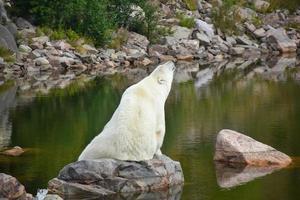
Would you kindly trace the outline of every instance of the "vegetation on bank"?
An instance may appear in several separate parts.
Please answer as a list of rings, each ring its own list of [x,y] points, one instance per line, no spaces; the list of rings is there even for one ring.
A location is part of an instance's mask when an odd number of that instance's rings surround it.
[[[295,11],[300,5],[300,0],[288,0],[284,1],[280,0],[264,0],[270,3],[270,5],[267,9],[259,10],[255,9],[254,3],[250,1],[244,0],[226,0],[220,1],[216,0],[212,0],[213,7],[212,18],[214,25],[224,32],[230,35],[235,34],[239,35],[240,31],[237,25],[243,22],[243,20],[238,13],[238,8],[249,8],[259,13],[270,13],[278,9],[287,9],[291,12]],[[261,17],[252,17],[252,23],[257,26],[262,24]]]
[[[54,30],[51,34],[51,37],[59,39],[64,37],[73,38],[78,35],[93,39],[94,44],[98,46],[107,44],[111,41],[113,33],[121,27],[130,30],[135,31],[148,37],[151,42],[160,34],[164,34],[164,30],[158,27],[158,19],[157,6],[149,0],[63,0],[14,0],[14,8],[12,11],[15,15],[24,17],[31,20],[36,25],[44,27],[48,27]],[[72,30],[64,32],[61,30]],[[74,31],[77,35],[73,34]]]
[[[3,58],[4,61],[8,63],[12,63],[15,62],[15,54],[10,50],[4,47],[0,46],[0,57]]]

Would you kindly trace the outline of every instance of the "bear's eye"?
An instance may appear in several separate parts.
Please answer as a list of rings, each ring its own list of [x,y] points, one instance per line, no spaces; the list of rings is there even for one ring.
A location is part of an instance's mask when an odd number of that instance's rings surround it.
[[[165,84],[166,80],[165,80],[161,78],[159,78],[158,81],[159,84]]]

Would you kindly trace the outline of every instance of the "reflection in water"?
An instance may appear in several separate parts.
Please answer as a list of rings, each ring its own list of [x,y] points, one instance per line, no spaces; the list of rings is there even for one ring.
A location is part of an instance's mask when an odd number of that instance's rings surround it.
[[[4,92],[0,93],[0,150],[4,148],[5,147],[9,146],[12,132],[12,126],[9,120],[9,109],[16,105],[16,93],[17,89],[16,87],[12,87],[10,88]]]
[[[231,62],[218,63],[208,66],[213,72],[208,72],[209,76],[199,76],[204,68],[198,64],[182,65],[178,67],[176,77],[179,77],[174,84],[166,105],[166,134],[162,151],[173,159],[181,162],[185,178],[185,184],[182,195],[182,199],[220,199],[224,200],[241,199],[249,200],[256,199],[260,200],[269,199],[297,199],[300,195],[300,173],[299,168],[288,168],[229,190],[222,189],[217,185],[215,167],[213,161],[215,138],[219,130],[226,128],[249,133],[249,136],[269,145],[291,156],[300,156],[300,150],[300,102],[300,69],[289,64],[279,72],[274,73],[272,66],[265,65],[255,60],[243,61],[238,59]],[[24,153],[21,157],[13,158],[0,156],[0,171],[17,177],[26,187],[29,192],[36,193],[37,188],[45,188],[49,179],[57,176],[59,170],[65,165],[76,160],[84,147],[99,133],[110,118],[120,100],[122,92],[133,82],[119,75],[108,80],[100,80],[90,87],[73,95],[38,97],[25,104],[19,104],[7,114],[0,114],[0,121],[4,120],[7,115],[11,125],[11,141],[10,146],[19,146],[36,150]],[[130,76],[134,77],[138,74],[145,75],[145,71],[141,69],[133,72]],[[180,73],[184,73],[184,77],[180,79]],[[196,85],[197,81],[205,84]],[[22,100],[19,95],[18,103]],[[140,78],[133,78],[134,82]]]
[[[262,177],[275,171],[279,169],[280,168],[275,166],[263,167],[259,167],[247,165],[235,164],[230,163],[215,162],[216,176],[218,185],[223,188],[230,188],[247,183],[257,178]]]

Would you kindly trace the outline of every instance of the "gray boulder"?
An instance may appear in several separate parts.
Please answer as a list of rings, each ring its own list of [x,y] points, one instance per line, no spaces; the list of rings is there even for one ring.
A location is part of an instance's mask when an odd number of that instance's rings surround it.
[[[216,147],[214,158],[215,161],[220,161],[232,163],[242,163],[250,165],[259,166],[267,166],[276,165],[280,167],[285,167],[289,165],[292,161],[290,157],[283,153],[278,151],[272,147],[257,141],[252,138],[232,130],[224,129],[219,132],[217,136]]]
[[[13,52],[17,52],[18,50],[15,39],[14,38],[14,37],[8,29],[2,25],[0,25],[0,46],[8,49],[12,51]]]
[[[270,28],[266,33],[268,37],[267,40],[269,45],[274,49],[280,50],[283,54],[284,53],[296,52],[297,48],[296,42],[295,41],[290,39],[286,33],[285,29],[281,28],[273,29],[275,28],[270,27]]]
[[[181,187],[184,181],[182,170],[179,162],[174,161],[165,155],[161,155],[149,160],[139,162],[129,161],[121,161],[113,159],[85,160],[74,162],[64,167],[59,173],[58,177],[49,181],[48,186],[48,190],[65,198],[75,199],[73,198],[95,197],[109,199],[120,199],[133,194],[142,194],[149,193],[149,197],[154,194],[165,195],[172,190],[173,185]],[[180,196],[180,190],[174,194],[169,194],[171,197],[166,199],[178,199],[173,197]],[[158,196],[156,197],[159,199],[162,197]],[[162,193],[158,191],[164,191]]]

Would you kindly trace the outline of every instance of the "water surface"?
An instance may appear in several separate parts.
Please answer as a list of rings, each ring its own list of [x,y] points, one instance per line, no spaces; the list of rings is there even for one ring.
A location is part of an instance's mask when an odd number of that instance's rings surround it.
[[[218,185],[216,167],[213,161],[214,146],[216,135],[220,129],[227,128],[237,130],[290,155],[295,157],[300,156],[300,98],[299,69],[288,66],[280,71],[273,67],[266,74],[258,64],[251,68],[224,66],[206,68],[199,66],[188,67],[176,75],[174,84],[166,105],[166,136],[164,141],[163,152],[172,158],[181,162],[185,177],[185,184],[182,195],[182,199],[262,199],[297,199],[300,195],[300,169],[295,165],[229,189],[223,188]],[[120,76],[116,76],[109,79],[102,79],[95,81],[90,87],[71,95],[52,95],[30,98],[17,94],[14,89],[9,90],[0,94],[0,143],[1,147],[18,145],[28,150],[20,157],[15,158],[0,156],[0,172],[10,174],[18,178],[26,187],[29,192],[35,194],[37,189],[46,187],[48,180],[56,176],[61,168],[68,163],[75,161],[83,149],[94,136],[98,134],[109,119],[119,102],[122,93],[126,87],[136,81]]]

